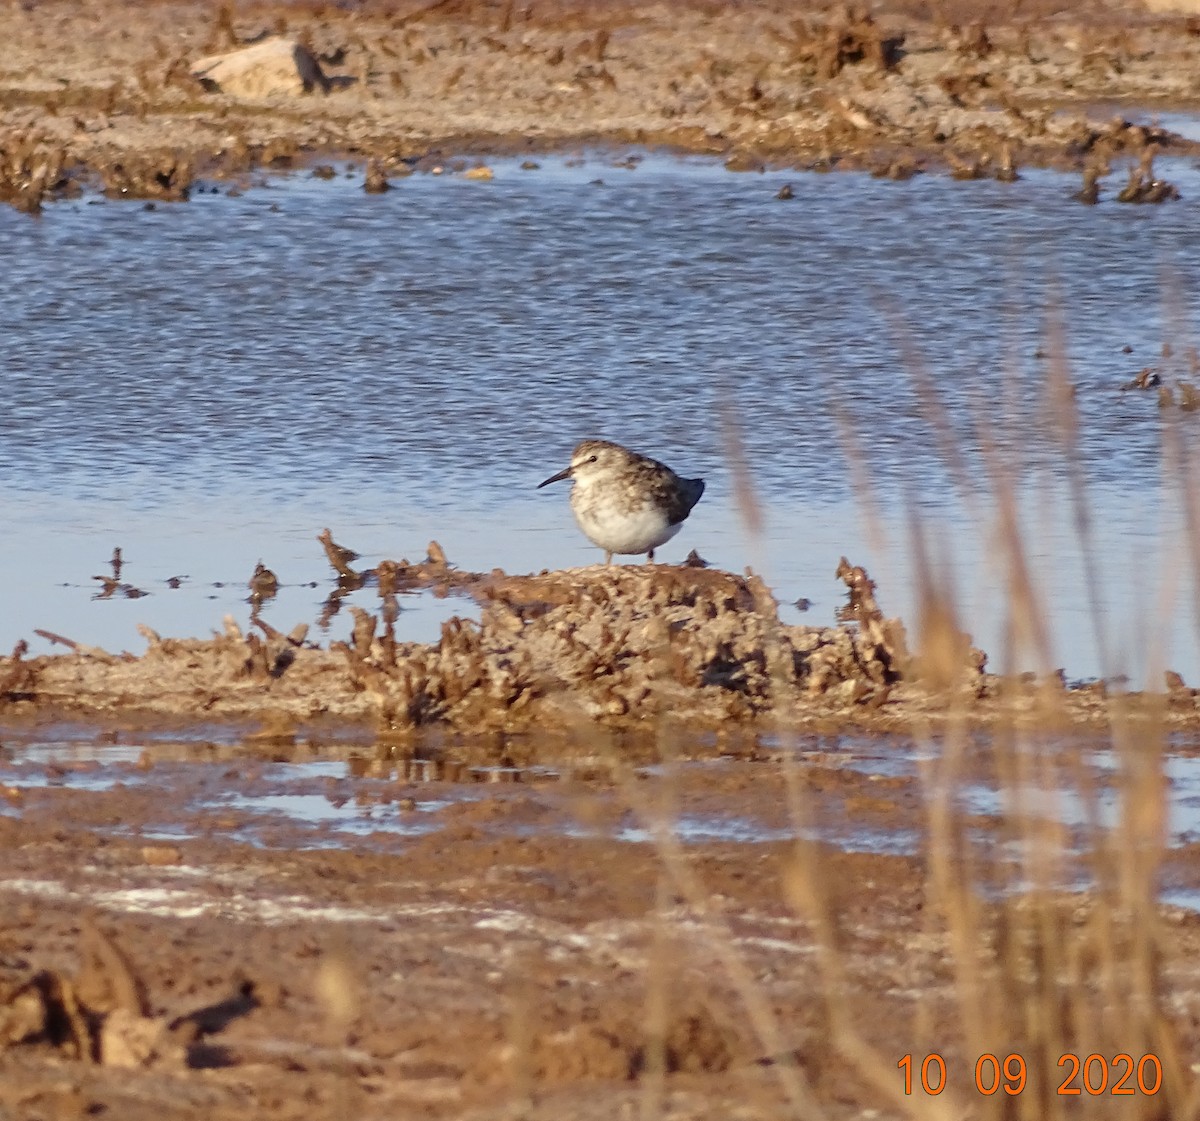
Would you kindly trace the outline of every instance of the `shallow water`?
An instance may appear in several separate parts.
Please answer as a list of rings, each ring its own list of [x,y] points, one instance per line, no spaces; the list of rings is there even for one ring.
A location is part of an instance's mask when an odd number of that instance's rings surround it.
[[[0,360],[6,400],[0,415],[0,647],[42,628],[88,643],[141,651],[138,621],[170,634],[206,634],[231,610],[246,624],[245,583],[260,557],[285,585],[264,616],[280,629],[316,619],[332,584],[315,535],[324,526],[372,563],[385,556],[419,560],[434,537],[461,568],[523,570],[588,563],[599,557],[572,525],[564,488],[534,489],[587,433],[615,438],[709,481],[704,501],[659,559],[680,560],[692,547],[721,567],[762,570],[783,600],[812,599],[807,616],[786,608],[787,621],[830,622],[841,595],[832,574],[842,553],[872,570],[886,611],[916,617],[909,511],[926,518],[975,640],[1003,664],[1006,591],[983,449],[992,444],[1021,468],[1025,538],[1054,641],[1049,661],[1077,677],[1122,671],[1153,681],[1162,663],[1200,679],[1195,628],[1173,605],[1192,594],[1155,395],[1117,391],[1170,341],[1185,377],[1191,295],[1200,290],[1200,173],[1184,162],[1159,161],[1185,200],[1156,208],[1071,203],[1075,180],[1034,171],[1014,185],[926,176],[898,184],[860,175],[734,174],[711,162],[652,156],[631,171],[593,154],[579,167],[550,157],[534,172],[500,160],[492,183],[416,174],[382,197],[363,194],[359,178],[276,177],[238,197],[210,193],[157,209],[93,199],[54,205],[38,220],[0,209],[7,282],[0,294]],[[1050,309],[1061,309],[1079,416],[1077,463],[1089,482],[1092,540],[1081,549],[1064,492],[1065,454],[1047,405],[1045,335]],[[919,354],[973,481],[965,495],[947,472],[904,354],[909,346]],[[749,537],[737,502],[722,416],[735,423],[766,522],[761,540]],[[416,597],[400,624],[401,637],[428,639],[459,604]],[[91,602],[113,546],[125,550],[124,578],[150,595]],[[855,431],[871,483],[874,527],[855,491],[843,426]],[[1097,565],[1103,642],[1098,645],[1081,560]],[[1200,425],[1198,414],[1176,414],[1186,432]],[[795,199],[774,198],[788,181]]]
[[[66,726],[58,734],[15,741],[0,754],[0,792],[45,790],[134,796],[137,817],[112,812],[103,818],[113,835],[172,842],[211,833],[254,846],[285,849],[387,847],[452,826],[464,816],[496,836],[597,838],[637,845],[659,844],[664,830],[685,845],[713,843],[760,844],[803,838],[862,853],[916,855],[932,843],[928,807],[939,795],[929,767],[941,752],[938,744],[909,738],[845,735],[825,743],[811,736],[765,748],[768,757],[790,756],[799,774],[816,775],[801,824],[781,801],[778,771],[760,764],[760,791],[683,804],[661,822],[649,816],[608,760],[548,761],[532,766],[472,764],[440,750],[425,758],[393,758],[361,742],[306,744],[274,749],[244,744],[227,734],[207,742],[184,737],[99,744],[87,728]],[[1036,863],[1032,846],[1051,845],[1062,886],[1081,890],[1093,882],[1085,862],[1101,836],[1128,837],[1119,761],[1114,751],[1092,740],[1047,740],[1029,744],[1030,760],[1058,777],[1048,783],[1019,787],[998,780],[993,749],[984,735],[966,751],[964,772],[952,787],[957,820],[983,867],[1025,868]],[[1165,845],[1172,852],[1160,893],[1162,900],[1200,910],[1190,854],[1200,842],[1200,746],[1193,735],[1171,736],[1162,762]],[[698,767],[716,775],[753,765],[705,748],[693,760],[639,767],[640,778],[662,780],[670,768],[684,789]],[[861,785],[821,784],[821,773],[846,769],[869,781]],[[1094,804],[1085,799],[1078,782],[1081,766],[1089,776]],[[0,797],[0,815],[17,816],[26,810]],[[894,804],[894,812],[864,811],[871,801]],[[1099,834],[1088,832],[1093,810]]]

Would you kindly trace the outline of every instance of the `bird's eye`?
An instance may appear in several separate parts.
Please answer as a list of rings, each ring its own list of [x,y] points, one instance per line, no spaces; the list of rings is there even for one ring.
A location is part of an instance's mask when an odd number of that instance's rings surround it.
[[[592,454],[586,462],[592,463],[596,463],[598,459],[598,455]]]

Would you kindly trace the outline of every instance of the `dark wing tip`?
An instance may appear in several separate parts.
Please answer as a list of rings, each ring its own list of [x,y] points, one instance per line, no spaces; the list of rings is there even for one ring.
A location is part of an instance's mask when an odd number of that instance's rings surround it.
[[[682,495],[683,507],[678,520],[682,521],[691,511],[699,501],[705,491],[705,483],[703,479],[683,480],[686,489]]]

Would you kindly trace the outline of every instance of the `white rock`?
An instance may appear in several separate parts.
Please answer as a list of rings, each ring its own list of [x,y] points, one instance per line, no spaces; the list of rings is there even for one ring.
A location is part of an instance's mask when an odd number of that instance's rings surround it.
[[[293,39],[269,38],[246,48],[201,59],[192,65],[191,73],[209,89],[244,98],[265,98],[277,94],[298,96],[318,88],[327,92],[331,85],[313,54]]]

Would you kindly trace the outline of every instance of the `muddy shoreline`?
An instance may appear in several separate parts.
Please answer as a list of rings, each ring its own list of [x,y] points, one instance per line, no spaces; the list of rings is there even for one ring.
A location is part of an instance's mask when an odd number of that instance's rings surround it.
[[[13,726],[85,718],[106,726],[147,728],[203,722],[251,722],[265,739],[292,739],[301,725],[337,731],[348,726],[403,743],[427,732],[478,737],[532,730],[559,743],[603,726],[652,741],[664,727],[688,729],[858,727],[884,732],[910,729],[915,721],[1107,727],[1116,713],[1181,729],[1200,725],[1199,691],[1169,672],[1162,692],[1128,693],[1099,681],[1069,685],[1063,674],[1003,678],[987,672],[987,657],[948,621],[910,638],[903,621],[885,616],[868,573],[843,559],[838,571],[847,599],[835,626],[784,625],[775,599],[760,578],[686,565],[597,566],[525,576],[461,571],[450,565],[435,541],[422,564],[386,561],[367,574],[343,565],[335,586],[345,594],[370,582],[380,596],[378,613],[354,606],[352,638],[323,646],[311,640],[306,622],[284,634],[253,610],[248,631],[227,615],[223,634],[193,639],[164,636],[140,627],[149,649],[142,655],[79,646],[68,637],[40,632],[70,652],[30,657],[24,641],[0,661],[0,719]],[[434,644],[397,640],[400,593],[416,589],[472,601],[480,614],[450,617]]]
[[[903,1053],[941,1053],[952,1071],[951,1101],[972,1103],[972,1052],[959,1027],[948,903],[933,887],[928,817],[917,778],[864,773],[834,740],[785,761],[714,754],[706,764],[635,769],[615,742],[586,764],[520,783],[417,781],[399,759],[377,749],[232,741],[220,745],[120,737],[137,759],[103,762],[112,741],[89,744],[86,728],[58,728],[57,762],[28,762],[17,734],[0,764],[0,1116],[27,1117],[289,1117],[350,1109],[356,1117],[456,1117],[608,1118],[661,1097],[663,1115],[678,1118],[807,1116],[802,1101],[833,1118],[911,1116],[895,1066]],[[980,985],[1014,999],[1012,945],[1048,921],[1082,953],[1098,953],[1104,894],[1089,890],[983,907]],[[1197,913],[1163,906],[1156,922],[1156,948],[1170,996],[1155,1045],[1170,1082],[1145,1108],[1187,1096],[1186,1058],[1197,1053]],[[1026,1057],[1032,1101],[1053,1090],[1058,1073],[1047,1043],[998,1012],[989,1046]],[[798,809],[860,841],[865,830],[910,839],[914,853],[867,852],[779,838],[795,827]],[[838,947],[837,1016],[857,1034],[857,1059],[832,1046],[823,947]],[[349,833],[275,808],[283,788],[331,814],[353,809],[363,825]],[[1080,1028],[1080,1048],[1109,1051],[1146,1049],[1132,1023],[1114,1033]],[[736,824],[735,839],[657,835],[657,823],[678,820]],[[1193,883],[1194,845],[1173,852],[1167,864],[1176,882]],[[279,787],[281,772],[325,760],[312,777]],[[970,826],[1003,837],[1010,821],[974,816]],[[1127,1102],[1098,1100],[1098,1116],[1129,1117]]]
[[[837,627],[786,627],[758,578],[683,565],[598,566],[522,577],[457,571],[433,544],[426,562],[378,566],[379,615],[357,608],[353,640],[323,649],[264,625],[202,641],[149,635],[141,658],[92,649],[0,663],[0,1118],[287,1118],[307,1116],[594,1119],[643,1114],[695,1121],[912,1116],[896,1065],[905,1054],[940,1054],[952,1074],[947,1097],[962,1114],[976,1101],[971,1072],[981,1050],[1021,1055],[1028,1068],[1031,1117],[1060,1080],[1059,1053],[1152,1055],[1164,1074],[1137,1116],[1174,1115],[1191,1094],[1193,1057],[1200,1052],[1197,911],[1157,902],[1160,889],[1194,901],[1197,846],[1177,831],[1139,890],[1140,906],[1112,902],[1117,868],[1157,842],[1152,799],[1118,831],[955,801],[941,820],[916,755],[945,735],[960,743],[957,782],[991,789],[1027,744],[1065,781],[1124,737],[1148,760],[1172,731],[1198,728],[1195,693],[1178,680],[1161,696],[992,678],[964,636],[947,630],[918,650],[882,611],[867,573],[843,563],[848,604]],[[1049,1037],[1026,1026],[1026,1009],[1040,1007],[1042,954],[1067,945],[1086,970],[1045,999],[1090,1001],[1092,958],[1149,936],[1154,954],[1113,964],[1113,986],[1153,986],[1154,1015],[1131,1024],[1122,1001]],[[395,643],[388,600],[403,585],[468,596],[481,607],[479,624],[450,620],[437,644]],[[971,982],[989,995],[986,1034],[964,1035],[960,1019],[963,900],[972,899]],[[1055,853],[1053,876],[1030,892],[1028,854]],[[1130,1117],[1125,1101],[1098,1101],[1096,1116]],[[950,881],[938,870],[948,846],[962,846]]]
[[[1166,130],[1129,124],[1118,107],[1191,109],[1200,104],[1200,38],[1190,17],[1099,6],[1075,17],[1034,6],[1013,21],[964,3],[929,11],[885,3],[869,14],[839,9],[796,10],[770,4],[673,6],[470,3],[332,5],[155,3],[130,20],[104,0],[80,0],[68,4],[12,3],[0,11],[6,49],[0,69],[0,198],[32,210],[46,199],[97,186],[113,197],[184,200],[199,180],[235,180],[256,169],[300,167],[340,154],[371,162],[376,187],[421,170],[464,168],[493,154],[533,154],[592,145],[654,147],[721,157],[732,168],[864,169],[899,180],[924,170],[963,178],[1013,178],[1024,165],[1107,172],[1114,160],[1152,158],[1155,153],[1195,154],[1200,146]],[[326,91],[247,97],[206,89],[189,69],[202,57],[263,42],[273,36],[301,45],[318,66]],[[1102,121],[1088,107],[1106,105]]]

